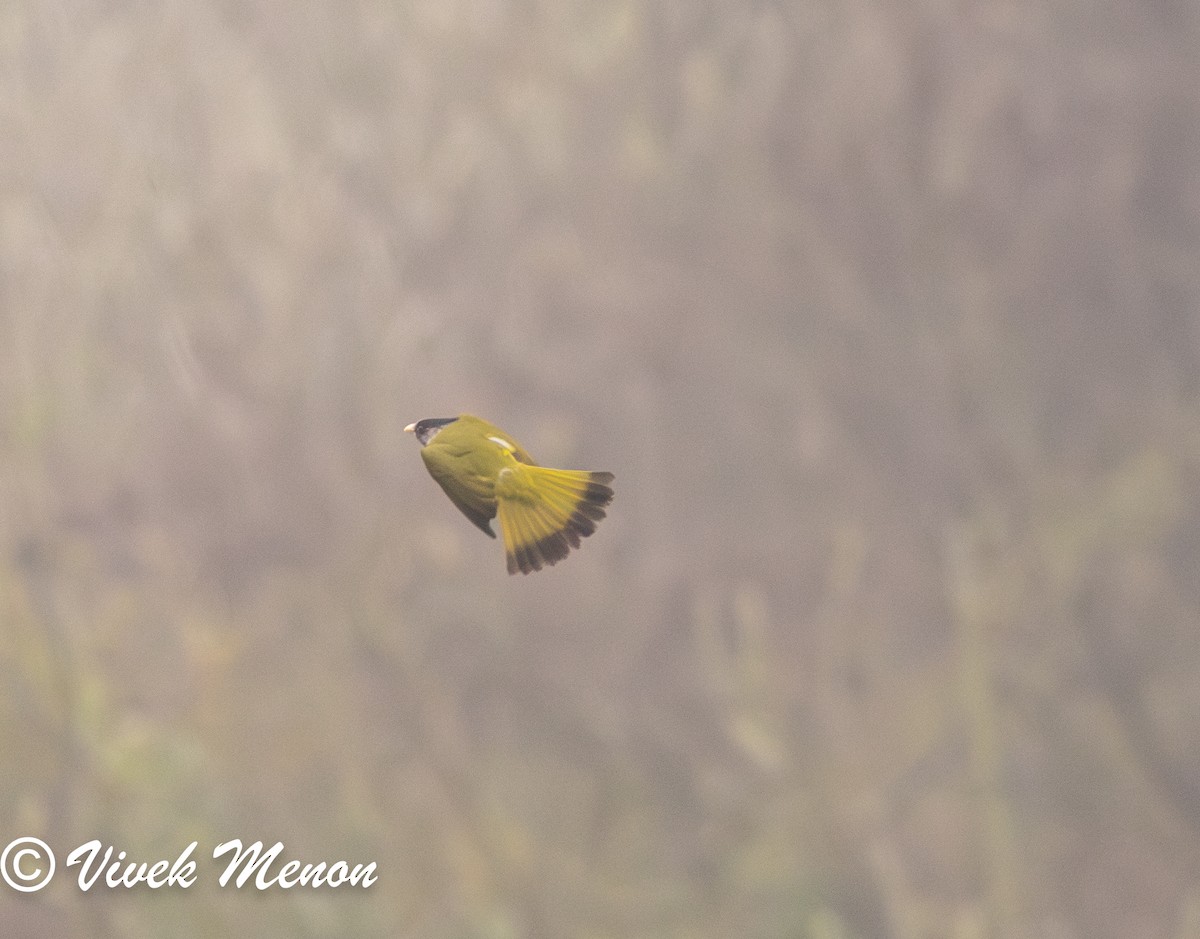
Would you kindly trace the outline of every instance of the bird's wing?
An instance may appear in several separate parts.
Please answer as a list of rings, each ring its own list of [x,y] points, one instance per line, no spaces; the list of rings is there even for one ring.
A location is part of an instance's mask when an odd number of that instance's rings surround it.
[[[450,499],[469,520],[492,538],[497,537],[489,524],[496,513],[493,481],[481,479],[471,474],[457,471],[454,465],[457,456],[445,448],[438,447],[436,439],[421,450],[422,457],[431,475],[439,484]]]
[[[462,415],[457,423],[474,430],[478,438],[485,438],[495,444],[502,450],[507,451],[517,462],[529,465],[538,465],[528,452],[508,434],[493,424],[471,415]]]

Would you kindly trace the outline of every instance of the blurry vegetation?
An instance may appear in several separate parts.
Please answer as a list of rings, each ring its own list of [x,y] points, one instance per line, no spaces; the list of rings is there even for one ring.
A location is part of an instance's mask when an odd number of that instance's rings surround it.
[[[291,935],[618,937],[1186,939],[1200,929],[1200,349],[1199,22],[1187,4],[878,3],[350,2],[321,6],[211,2],[4,5],[0,20],[0,719],[0,840],[39,834],[64,855],[95,836],[150,861],[200,841],[201,880],[191,891],[78,892],[66,871],[35,897],[0,890],[0,934],[15,936]],[[463,521],[427,477],[403,424],[466,409],[512,430],[543,462],[616,472],[612,516],[576,558],[536,577],[508,579],[499,549]],[[288,857],[378,862],[379,882],[368,891],[220,891],[212,847],[233,838],[286,842]]]

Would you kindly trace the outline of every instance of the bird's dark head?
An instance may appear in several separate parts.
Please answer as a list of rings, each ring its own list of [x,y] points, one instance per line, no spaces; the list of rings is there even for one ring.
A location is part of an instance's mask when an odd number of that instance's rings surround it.
[[[426,446],[443,427],[457,420],[457,416],[449,418],[442,418],[424,419],[404,427],[405,432],[413,432],[422,446]]]

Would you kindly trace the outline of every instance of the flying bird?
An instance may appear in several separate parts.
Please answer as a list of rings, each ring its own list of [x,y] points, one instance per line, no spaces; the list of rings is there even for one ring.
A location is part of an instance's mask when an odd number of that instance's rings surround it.
[[[497,537],[489,524],[494,517],[499,519],[510,574],[527,574],[558,562],[596,530],[596,524],[606,516],[604,509],[613,499],[612,473],[552,469],[539,466],[510,435],[478,417],[462,413],[459,417],[422,419],[403,428],[414,434],[422,446],[421,455],[430,473],[464,515],[490,537]]]

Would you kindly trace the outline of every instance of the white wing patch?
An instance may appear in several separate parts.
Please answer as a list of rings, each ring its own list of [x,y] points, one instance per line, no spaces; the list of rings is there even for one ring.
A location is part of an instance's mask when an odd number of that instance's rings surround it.
[[[486,438],[495,443],[503,449],[510,453],[515,450],[515,446],[510,442],[502,438],[495,436],[490,436]]]

